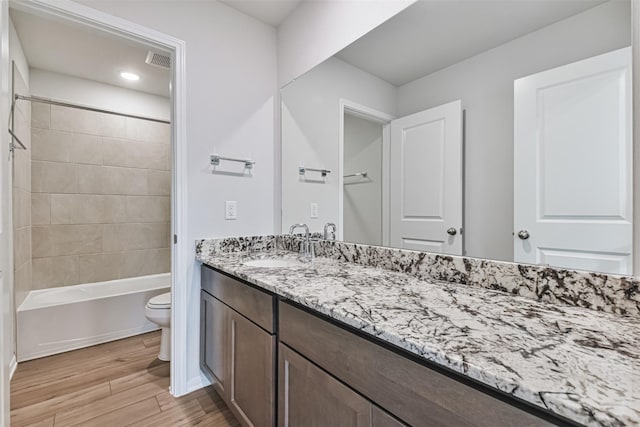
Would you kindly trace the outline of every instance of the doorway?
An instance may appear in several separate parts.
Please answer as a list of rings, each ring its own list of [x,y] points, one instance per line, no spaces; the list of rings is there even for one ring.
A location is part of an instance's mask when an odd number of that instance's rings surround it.
[[[171,267],[171,283],[186,281],[186,257],[189,252],[189,246],[183,239],[178,241],[175,236],[184,236],[185,228],[183,219],[186,215],[183,189],[186,182],[186,169],[184,111],[185,105],[184,42],[174,38],[75,3],[52,4],[48,2],[35,2],[11,4],[11,8],[46,19],[82,27],[95,33],[100,33],[112,38],[119,38],[127,43],[136,43],[160,52],[167,52],[171,58],[170,82],[171,86],[169,118],[171,122],[167,160],[170,171],[168,181],[171,196],[167,208],[170,212],[170,228],[167,233],[169,253],[167,257]],[[172,334],[171,392],[176,395],[184,394],[187,390],[186,377],[186,334]],[[184,286],[173,288],[171,322],[175,330],[186,330],[186,290]],[[4,208],[2,230],[13,230],[10,195],[11,181],[7,172],[10,166],[3,161],[2,168],[3,173],[2,186]],[[3,159],[7,159],[7,148],[11,142],[7,128],[9,109],[12,101],[10,92],[2,92],[1,135]],[[3,319],[12,319],[2,324],[2,349],[12,348],[15,311],[13,307],[3,305]],[[6,266],[12,264],[11,257],[12,236],[5,232],[2,236],[3,260],[2,270],[14,270]],[[3,375],[2,387],[3,416],[8,417],[8,391],[9,375]],[[1,58],[3,70],[10,70],[10,51],[4,45]],[[3,281],[3,295],[13,290],[13,277]],[[0,16],[4,22],[8,22],[9,5],[3,1]],[[8,373],[9,360],[3,353],[2,362],[3,373]]]

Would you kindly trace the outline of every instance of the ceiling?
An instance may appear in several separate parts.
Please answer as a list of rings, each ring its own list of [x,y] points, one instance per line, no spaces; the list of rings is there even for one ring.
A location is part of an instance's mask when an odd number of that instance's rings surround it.
[[[30,67],[60,73],[166,97],[169,96],[170,73],[168,69],[155,67],[145,63],[149,48],[134,42],[81,26],[65,24],[12,9],[10,13]],[[133,82],[122,79],[119,74],[125,70],[140,75],[140,80]]]
[[[439,70],[531,32],[606,2],[601,0],[421,0],[414,4],[338,53],[337,57],[394,85],[399,86]]]
[[[274,27],[278,27],[286,18],[303,0],[219,0],[223,3],[235,9]]]

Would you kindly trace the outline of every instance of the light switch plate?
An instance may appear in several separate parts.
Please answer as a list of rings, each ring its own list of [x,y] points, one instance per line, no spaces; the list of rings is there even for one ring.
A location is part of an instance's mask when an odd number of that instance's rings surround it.
[[[318,203],[311,203],[310,206],[310,217],[311,219],[315,219],[318,218]]]
[[[235,201],[226,201],[225,204],[225,219],[228,220],[233,220],[237,219],[237,202]]]

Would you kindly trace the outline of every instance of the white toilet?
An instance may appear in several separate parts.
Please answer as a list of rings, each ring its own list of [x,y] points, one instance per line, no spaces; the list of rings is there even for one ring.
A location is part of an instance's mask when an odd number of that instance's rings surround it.
[[[171,293],[169,292],[151,298],[146,305],[145,310],[145,315],[148,320],[156,324],[162,328],[160,349],[158,358],[163,361],[170,361],[171,347],[171,334],[170,330],[171,308]]]

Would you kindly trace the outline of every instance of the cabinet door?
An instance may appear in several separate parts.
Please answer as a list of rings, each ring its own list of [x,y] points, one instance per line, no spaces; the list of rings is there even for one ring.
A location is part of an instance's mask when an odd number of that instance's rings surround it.
[[[280,343],[279,353],[279,427],[294,427],[298,426],[321,427],[335,426],[348,427],[369,427],[371,423],[371,403],[289,348]]]
[[[230,373],[229,364],[230,342],[230,309],[222,303],[205,292],[201,290],[201,365],[203,369],[213,381],[215,381],[214,387],[223,398],[227,399],[229,395],[229,377]]]
[[[372,404],[372,427],[405,427],[407,425],[397,420],[383,410],[376,406]]]
[[[274,363],[275,337],[234,311],[231,311],[231,364],[230,403],[231,409],[240,419],[244,425],[260,427],[274,425],[275,364]]]

